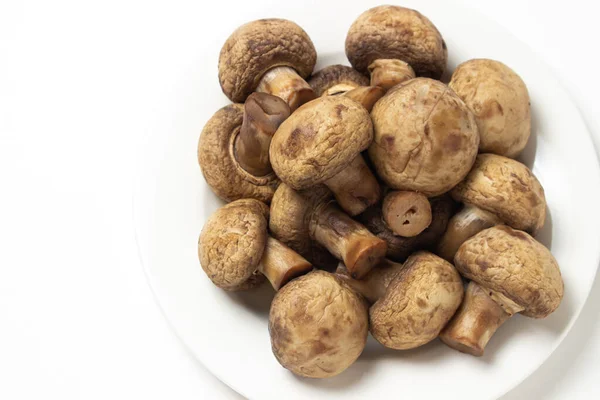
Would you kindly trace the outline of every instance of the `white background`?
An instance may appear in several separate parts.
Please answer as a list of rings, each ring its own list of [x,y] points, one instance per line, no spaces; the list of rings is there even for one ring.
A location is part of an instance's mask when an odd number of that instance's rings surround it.
[[[166,323],[153,299],[137,256],[131,220],[131,191],[142,140],[162,95],[170,90],[168,82],[160,77],[176,75],[181,67],[169,57],[182,49],[165,39],[165,31],[181,29],[178,20],[217,24],[225,16],[211,14],[211,2],[137,1],[0,1],[0,399],[158,399],[239,398],[190,357]],[[497,20],[534,49],[551,66],[572,95],[595,136],[596,147],[600,149],[600,124],[597,120],[600,86],[598,79],[600,25],[595,2],[580,0],[566,2],[529,0],[480,1],[461,0]],[[589,301],[570,335],[543,367],[503,399],[584,399],[600,397],[600,373],[596,364],[600,356],[600,280],[596,281]]]

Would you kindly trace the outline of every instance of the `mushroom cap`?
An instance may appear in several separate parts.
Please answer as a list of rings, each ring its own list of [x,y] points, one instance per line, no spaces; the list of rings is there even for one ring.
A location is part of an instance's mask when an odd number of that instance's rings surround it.
[[[531,132],[531,119],[529,95],[525,83],[512,69],[500,62],[487,59],[473,59],[459,65],[453,74],[449,85],[474,113],[477,123],[481,140],[479,148],[481,152],[497,154],[513,158],[520,154],[526,145]]]
[[[373,305],[369,311],[371,332],[374,338],[386,347],[402,350],[414,348],[425,344],[436,338],[444,327],[454,314],[462,301],[464,293],[462,279],[452,264],[431,253],[425,252],[417,252],[409,257],[405,263],[403,268],[388,286],[386,294]]]
[[[268,226],[269,207],[256,199],[240,199],[225,205],[213,213],[206,222],[200,234],[198,245],[198,252],[201,265],[207,275],[215,285],[223,289],[236,290],[249,287],[243,284],[253,277],[261,260],[268,236],[267,230]]]
[[[369,114],[363,106],[346,96],[326,96],[318,98],[303,105],[280,125],[271,142],[269,155],[273,170],[282,181],[296,190],[301,190],[326,181],[340,172],[371,143],[373,136],[373,127]]]
[[[477,127],[473,114],[457,95],[441,82],[426,78],[416,78],[396,86],[375,104],[371,114],[374,127],[374,140],[369,149],[369,155],[379,175],[387,185],[395,189],[419,191],[429,196],[439,195],[451,189],[466,176],[475,160],[479,143]]]
[[[367,73],[368,66],[377,59],[399,59],[408,63],[414,70],[417,75],[437,79],[441,77],[446,67],[447,59],[447,46],[440,33],[433,23],[427,18],[417,11],[403,7],[386,5],[375,7],[366,11],[357,18],[351,26],[346,37],[345,48],[346,54],[352,66],[360,72]]]
[[[345,283],[331,273],[315,270],[308,274],[291,281],[276,294],[271,305],[269,320],[269,329],[273,353],[282,366],[300,376],[316,378],[324,378],[334,376],[342,372],[359,357],[365,346],[368,333],[368,312],[366,302]]]
[[[564,286],[559,267],[555,259],[547,248],[523,231],[516,230],[504,225],[499,225],[482,231],[469,239],[461,245],[454,259],[456,267],[463,276],[474,281],[482,287],[502,294],[525,310],[520,313],[529,317],[538,318],[543,318],[550,314],[557,309],[562,299],[564,291]]]
[[[234,144],[241,127],[243,118],[243,104],[230,104],[217,111],[204,126],[198,144],[198,161],[205,179],[216,195],[227,202],[244,198],[253,198],[269,203],[279,183],[277,176],[273,173],[260,177],[255,176],[249,173],[240,166],[235,157]]]
[[[221,87],[225,95],[234,102],[243,102],[247,96],[255,90],[265,72],[275,67],[284,66],[293,68],[302,78],[306,78],[312,73],[317,57],[315,47],[307,33],[294,22],[283,19],[261,19],[242,25],[233,32],[222,47],[219,58],[219,79]]]
[[[318,98],[329,89],[336,85],[363,86],[368,86],[370,81],[368,77],[360,73],[351,67],[339,64],[328,66],[314,73],[308,82]]]
[[[452,197],[458,201],[476,206],[497,216],[507,224],[517,229],[535,233],[543,226],[546,214],[546,202],[543,187],[528,167],[521,163],[512,159],[492,154],[479,154],[473,167],[465,179],[456,186],[451,192]]]

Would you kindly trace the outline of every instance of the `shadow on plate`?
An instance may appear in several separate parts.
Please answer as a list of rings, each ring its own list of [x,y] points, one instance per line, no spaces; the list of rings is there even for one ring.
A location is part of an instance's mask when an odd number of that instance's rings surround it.
[[[249,312],[262,319],[268,319],[269,312],[271,303],[274,297],[275,292],[267,280],[260,287],[246,291],[232,292],[226,292],[228,296],[236,305],[244,308]]]
[[[517,159],[526,165],[532,170],[535,163],[536,153],[537,153],[538,137],[541,133],[538,131],[540,126],[539,121],[539,117],[534,106],[531,109],[531,134],[529,138],[528,142],[526,146],[520,155]]]

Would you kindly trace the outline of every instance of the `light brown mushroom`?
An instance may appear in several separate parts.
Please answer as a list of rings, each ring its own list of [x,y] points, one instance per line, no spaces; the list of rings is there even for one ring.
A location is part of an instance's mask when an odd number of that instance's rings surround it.
[[[371,75],[370,85],[380,87],[385,91],[387,91],[396,85],[415,78],[416,76],[414,71],[410,65],[403,61],[395,59],[377,59],[367,67]]]
[[[332,274],[316,270],[292,281],[276,294],[271,306],[269,318],[269,330],[273,353],[282,366],[297,375],[312,378],[326,378],[340,374],[356,361],[365,347],[368,334],[368,316],[366,302],[341,280]]]
[[[219,79],[223,92],[234,102],[243,102],[254,90],[275,95],[285,100],[292,110],[316,97],[314,92],[305,80],[312,72],[316,62],[316,51],[311,40],[305,31],[294,22],[282,19],[261,19],[244,24],[234,31],[222,47],[219,59]]]
[[[283,122],[273,137],[270,148],[270,158],[273,169],[281,180],[294,189],[301,190],[323,183],[331,189],[341,207],[351,215],[357,215],[379,200],[381,191],[379,184],[362,157],[361,152],[369,146],[373,137],[373,127],[368,112],[359,104],[345,96],[327,96],[318,98],[301,107]]]
[[[451,191],[451,195],[455,200],[465,204],[464,208],[450,220],[447,230],[440,242],[436,252],[447,260],[452,260],[456,252],[463,242],[480,231],[497,224],[504,223],[516,229],[523,230],[535,234],[544,224],[546,212],[546,203],[544,191],[540,183],[530,169],[520,162],[502,156],[491,154],[480,154],[468,176]]]
[[[368,86],[364,87],[359,87],[349,91],[344,94],[346,96],[359,103],[369,112],[371,112],[374,106],[379,99],[382,98],[385,93],[385,90],[378,86]]]
[[[479,143],[479,138],[473,114],[454,92],[441,82],[425,78],[417,78],[396,86],[376,103],[371,114],[374,128],[374,139],[369,149],[369,155],[381,179],[393,189],[418,191],[428,196],[435,196],[447,192],[466,176],[475,160]]]
[[[391,230],[397,235],[407,237],[413,237],[418,235],[430,225],[432,220],[432,215],[431,206],[427,197],[420,193],[411,191],[390,191],[384,198],[382,206],[382,213],[383,219]]]
[[[371,304],[375,303],[379,299],[385,295],[388,286],[396,276],[402,269],[403,265],[384,258],[378,265],[374,268],[361,280],[353,279],[343,263],[339,264],[335,272],[336,276],[344,281],[354,290],[361,295]]]
[[[493,153],[512,158],[517,157],[525,147],[531,132],[531,122],[530,101],[527,87],[521,78],[510,68],[501,62],[487,59],[473,59],[459,65],[453,74],[449,85],[474,113],[477,123],[481,140],[479,148],[481,153]]]
[[[332,194],[325,186],[320,185],[299,193],[283,183],[278,187],[271,204],[271,214],[269,224],[273,236],[301,254],[315,264],[319,265],[315,259],[320,257],[320,249],[316,244],[325,248],[339,260],[343,261],[354,278],[359,279],[366,275],[385,255],[387,247],[385,242],[375,236],[364,227],[339,209],[332,200]]]
[[[217,287],[232,291],[249,289],[262,282],[256,276],[258,272],[262,273],[271,283],[276,291],[292,279],[312,270],[312,266],[307,260],[279,241],[269,236],[267,230],[268,226],[269,210],[267,205],[257,200],[251,199],[241,199],[230,203],[222,207],[212,214],[204,226],[200,235],[198,243],[198,252],[201,265],[206,274]]]
[[[463,276],[471,280],[462,306],[444,330],[440,337],[447,345],[460,351],[477,356],[482,356],[486,345],[498,328],[511,316],[518,313],[534,318],[544,318],[556,310],[560,304],[564,293],[564,286],[558,264],[548,249],[525,232],[513,229],[503,224],[482,231],[462,244],[455,257],[455,266]]]

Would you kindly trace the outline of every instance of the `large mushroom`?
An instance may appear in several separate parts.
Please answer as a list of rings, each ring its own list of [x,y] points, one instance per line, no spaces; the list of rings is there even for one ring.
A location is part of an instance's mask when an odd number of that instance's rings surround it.
[[[365,347],[368,334],[368,316],[366,302],[341,280],[332,274],[322,271],[316,270],[292,281],[276,294],[271,305],[269,317],[269,330],[273,353],[282,366],[299,376],[314,378],[326,378],[340,374],[356,361]]]
[[[301,254],[316,265],[320,267],[318,259],[322,259],[321,249],[325,248],[339,260],[343,261],[354,278],[359,279],[368,273],[385,255],[387,247],[386,243],[372,234],[362,225],[351,218],[337,207],[333,201],[331,192],[324,186],[320,185],[299,193],[282,182],[276,191],[271,204],[271,214],[269,224],[273,236]]]
[[[198,252],[201,265],[207,275],[215,285],[226,290],[233,291],[250,289],[263,281],[256,275],[263,274],[270,282],[276,291],[292,279],[312,270],[312,266],[308,261],[288,247],[270,236],[267,231],[269,214],[269,206],[255,199],[240,199],[225,205],[212,214],[202,229],[198,243]]]
[[[532,318],[544,318],[557,309],[563,297],[564,286],[558,264],[548,249],[525,232],[513,229],[504,225],[499,225],[483,231],[466,241],[460,248],[455,257],[455,264],[460,273],[470,280],[465,299],[459,310],[439,337],[448,345],[456,350],[477,356],[483,355],[485,347],[493,334],[512,315],[519,313]]]
[[[480,152],[497,154],[512,158],[517,157],[527,144],[531,131],[531,123],[530,102],[527,87],[521,78],[509,67],[498,61],[486,59],[473,59],[459,65],[453,74],[449,85],[474,113],[479,130],[480,138]]]
[[[331,189],[341,207],[351,215],[357,215],[379,200],[381,191],[379,184],[360,153],[369,146],[373,137],[373,126],[368,112],[358,103],[345,96],[327,96],[318,98],[302,106],[283,122],[273,137],[270,148],[270,158],[273,169],[281,180],[294,189],[301,190],[323,183]]]
[[[316,62],[316,51],[310,38],[302,28],[293,22],[285,19],[261,19],[244,24],[234,31],[222,47],[219,59],[219,79],[222,89],[226,96],[234,102],[243,102],[254,90],[275,95],[285,100],[293,111],[302,104],[315,98],[314,92],[305,80],[312,72]]]
[[[425,78],[417,78],[396,86],[376,103],[371,114],[374,128],[374,139],[369,149],[369,155],[381,179],[393,189],[418,191],[428,196],[435,196],[447,192],[466,176],[475,160],[479,143],[476,123],[473,114],[454,92],[441,82]]]
[[[502,156],[491,154],[479,154],[469,175],[451,191],[451,196],[457,201],[464,203],[464,207],[450,221],[447,229],[438,246],[437,253],[447,260],[452,261],[456,252],[465,240],[486,228],[503,223],[517,229],[522,230],[535,234],[544,224],[546,212],[546,203],[544,191],[540,183],[530,169],[520,162]]]

